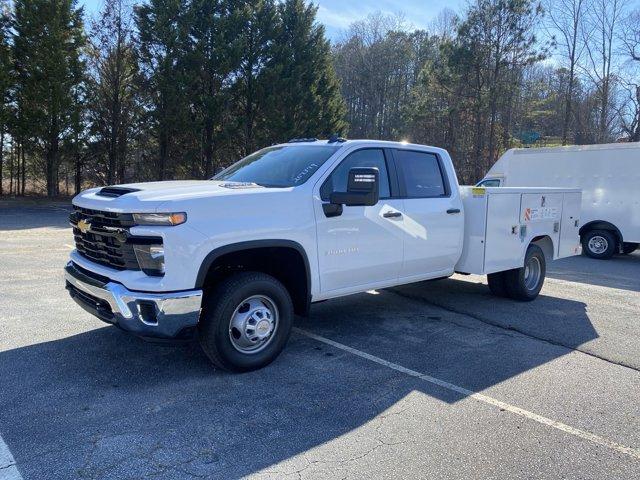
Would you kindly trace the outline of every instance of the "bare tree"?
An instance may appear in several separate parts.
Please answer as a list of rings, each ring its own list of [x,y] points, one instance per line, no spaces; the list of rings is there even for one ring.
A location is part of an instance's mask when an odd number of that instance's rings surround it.
[[[628,4],[628,0],[595,0],[588,6],[582,30],[582,34],[585,44],[588,61],[584,68],[585,74],[590,78],[596,89],[599,102],[598,109],[598,122],[597,141],[602,144],[611,139],[611,126],[615,115],[615,109],[613,103],[613,90],[616,80],[615,75],[611,72],[617,65],[618,50],[616,43],[619,29],[623,20]]]
[[[571,124],[575,84],[576,84],[577,67],[582,57],[585,47],[580,35],[582,18],[585,12],[587,0],[547,0],[545,4],[546,16],[546,27],[551,36],[554,43],[558,48],[559,55],[568,71],[568,80],[566,85],[562,129],[562,145],[567,145],[568,137]]]
[[[640,62],[640,9],[636,9],[627,17],[622,30],[621,39],[623,46],[631,60]]]
[[[457,26],[460,20],[457,14],[451,8],[444,8],[439,13],[431,22],[428,27],[428,31],[437,36],[444,41],[452,40],[455,35]]]
[[[640,141],[640,27],[640,8],[630,14],[623,23],[623,27],[621,31],[620,38],[624,54],[628,59],[627,66],[630,74],[623,85],[624,99],[618,112],[621,123],[621,128],[629,141]]]
[[[402,122],[403,109],[409,98],[411,89],[416,80],[430,44],[430,37],[423,31],[408,32],[402,16],[389,16],[378,13],[369,16],[366,20],[354,23],[345,36],[334,48],[334,61],[336,70],[342,81],[342,92],[345,98],[348,112],[347,119],[350,125],[350,135],[360,137],[395,138],[398,128]]]

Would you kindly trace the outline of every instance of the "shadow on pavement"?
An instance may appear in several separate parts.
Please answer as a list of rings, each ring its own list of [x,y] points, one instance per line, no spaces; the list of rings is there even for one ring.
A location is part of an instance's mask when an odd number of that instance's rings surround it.
[[[602,260],[592,259],[585,256],[576,256],[555,261],[548,267],[547,276],[556,279],[593,285],[640,292],[640,250],[628,255],[617,255],[608,260]]]
[[[72,210],[70,204],[43,205],[19,204],[16,202],[0,202],[0,231],[9,231],[24,230],[38,228],[69,228],[69,215]]]
[[[294,333],[282,357],[264,370],[241,375],[231,375],[214,370],[196,344],[165,346],[147,344],[110,326],[62,339],[0,352],[0,431],[13,453],[24,478],[139,478],[146,475],[177,479],[199,474],[208,478],[239,478],[290,458],[365,425],[416,390],[452,405],[464,396],[418,380]],[[472,328],[457,314],[406,297],[413,292],[405,286],[394,293],[363,294],[314,305],[311,317],[297,321],[299,327],[474,391],[480,391],[569,353],[566,349],[491,327]],[[581,303],[542,297],[528,312],[510,304],[515,317],[528,316],[550,329],[559,318],[566,323],[558,329],[572,329],[569,345],[588,341],[597,336]],[[502,308],[503,300],[494,300],[495,309]]]
[[[575,349],[584,343],[599,338],[586,312],[585,303],[540,294],[534,302],[521,302],[493,296],[485,283],[466,281],[451,278],[433,282],[422,282],[389,289],[399,295],[428,302],[461,314],[468,315],[485,323],[514,331],[569,348]]]

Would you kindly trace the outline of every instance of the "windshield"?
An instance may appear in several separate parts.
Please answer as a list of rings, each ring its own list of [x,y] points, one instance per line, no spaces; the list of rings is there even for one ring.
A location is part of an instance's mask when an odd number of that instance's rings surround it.
[[[299,145],[291,146],[268,147],[252,154],[237,162],[213,177],[213,180],[221,180],[252,183],[267,187],[290,187],[300,185],[307,181],[320,166],[340,148],[340,146],[318,146]]]

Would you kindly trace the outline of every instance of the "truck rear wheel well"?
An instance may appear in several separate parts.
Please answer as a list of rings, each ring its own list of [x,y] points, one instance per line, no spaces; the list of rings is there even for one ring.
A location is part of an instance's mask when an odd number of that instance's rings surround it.
[[[256,242],[242,242],[247,244],[231,245],[211,252],[201,267],[198,275],[197,288],[202,288],[206,292],[234,273],[245,271],[254,271],[266,273],[277,279],[285,286],[292,298],[295,313],[304,316],[308,314],[310,303],[310,275],[308,261],[302,247],[294,242],[290,245],[277,242],[269,243]]]
[[[546,262],[549,263],[554,260],[554,247],[552,239],[548,236],[540,236],[533,238],[530,244],[534,244],[540,247],[544,254]]]
[[[619,229],[613,224],[607,221],[601,220],[596,220],[588,223],[580,227],[579,233],[581,238],[591,230],[605,230],[613,232],[618,242],[623,242],[623,238],[621,233]]]

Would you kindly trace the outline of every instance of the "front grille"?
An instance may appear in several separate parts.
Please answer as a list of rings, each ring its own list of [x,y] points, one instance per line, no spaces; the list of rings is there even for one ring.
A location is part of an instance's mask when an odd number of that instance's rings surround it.
[[[129,236],[129,229],[134,223],[132,214],[117,213],[87,209],[74,206],[74,211],[70,216],[70,222],[72,226],[77,251],[82,256],[93,262],[119,270],[141,270],[133,249],[133,241]],[[82,221],[83,230],[77,224]]]

